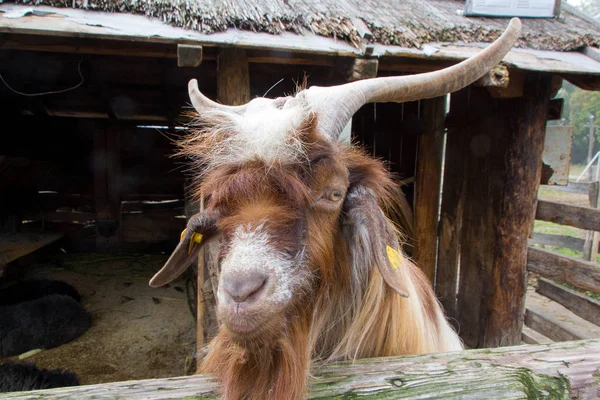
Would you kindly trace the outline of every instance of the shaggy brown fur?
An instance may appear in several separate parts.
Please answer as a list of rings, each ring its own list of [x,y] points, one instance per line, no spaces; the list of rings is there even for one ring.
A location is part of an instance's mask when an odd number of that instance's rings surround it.
[[[299,399],[305,396],[311,363],[367,357],[422,353],[460,349],[460,342],[449,326],[425,276],[405,257],[397,271],[408,298],[400,297],[381,276],[380,268],[391,268],[386,253],[386,245],[400,250],[397,231],[383,213],[397,207],[400,192],[383,164],[353,147],[330,142],[316,131],[312,116],[298,131],[292,133],[290,141],[301,145],[300,154],[287,163],[267,163],[258,158],[228,162],[216,158],[228,155],[228,139],[236,134],[222,114],[206,116],[200,132],[181,143],[181,153],[194,159],[203,170],[195,194],[206,193],[207,213],[219,214],[218,229],[223,235],[221,258],[227,257],[234,234],[239,227],[261,228],[270,235],[270,244],[279,252],[304,261],[294,267],[298,282],[294,287],[293,296],[281,310],[269,314],[265,324],[247,335],[241,335],[222,325],[217,336],[209,345],[209,352],[201,371],[216,375],[223,384],[223,394],[225,399]]]

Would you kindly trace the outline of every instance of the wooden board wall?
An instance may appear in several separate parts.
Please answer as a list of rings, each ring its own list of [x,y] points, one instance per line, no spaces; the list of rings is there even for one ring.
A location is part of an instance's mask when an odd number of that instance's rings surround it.
[[[484,88],[468,88],[453,95],[448,120],[448,142],[446,163],[442,209],[442,231],[438,273],[438,288],[442,296],[442,302],[458,320],[462,338],[469,347],[491,347],[520,343],[526,283],[527,240],[535,213],[535,198],[541,172],[541,158],[550,90],[550,76],[530,75],[527,79],[523,98],[494,100]],[[458,294],[455,307],[453,297],[459,275]]]

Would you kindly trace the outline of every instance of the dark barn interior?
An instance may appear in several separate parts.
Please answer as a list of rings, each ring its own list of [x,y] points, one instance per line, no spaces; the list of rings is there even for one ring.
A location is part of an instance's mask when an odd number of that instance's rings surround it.
[[[190,78],[198,78],[203,93],[216,98],[217,53],[197,68],[178,68],[177,59],[107,54],[79,54],[11,49],[2,49],[0,53],[2,83],[0,91],[2,117],[8,127],[0,137],[0,220],[2,244],[8,249],[2,261],[4,288],[17,280],[37,278],[58,279],[71,283],[80,290],[94,319],[93,327],[77,341],[32,356],[30,360],[44,368],[65,368],[78,372],[84,384],[177,375],[189,372],[194,353],[195,325],[187,307],[194,297],[194,278],[189,274],[172,287],[154,292],[146,284],[175,246],[186,221],[186,179],[190,178],[184,159],[174,157],[176,150],[175,140],[185,132],[189,109],[186,86]],[[418,102],[403,104],[382,104],[365,106],[353,119],[353,138],[374,154],[389,161],[389,166],[401,179],[415,177],[417,136],[422,127]],[[316,58],[313,65],[259,62],[249,64],[250,96],[283,96],[294,92],[305,80],[310,85],[328,85],[346,82],[345,72],[351,63],[349,57],[326,63]],[[404,185],[408,198],[413,199],[413,178]],[[139,345],[144,351],[122,351],[126,343]],[[106,333],[112,325],[119,333],[120,343]],[[88,347],[95,341],[104,344],[93,352]],[[177,313],[179,321],[173,325],[172,318],[162,316]],[[159,345],[147,338],[151,334],[160,338]],[[92,356],[96,360],[94,368],[88,366]],[[165,341],[176,344],[165,349]],[[168,359],[178,361],[166,367]],[[140,318],[141,324],[128,322]],[[91,356],[79,357],[80,351]],[[121,370],[127,364],[127,374]]]

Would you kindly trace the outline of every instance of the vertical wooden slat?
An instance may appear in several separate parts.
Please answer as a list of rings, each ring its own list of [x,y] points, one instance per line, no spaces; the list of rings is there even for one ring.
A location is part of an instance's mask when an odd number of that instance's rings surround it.
[[[451,95],[450,112],[447,117],[447,125],[448,129],[446,143],[443,180],[442,202],[440,215],[439,238],[436,278],[436,293],[448,316],[452,318],[456,318],[456,307],[459,265],[460,259],[460,237],[463,221],[464,193],[464,176],[465,164],[463,155],[465,132],[464,123],[466,119],[469,89],[464,89]]]
[[[453,122],[464,128],[464,201],[460,250],[460,277],[456,316],[460,325],[461,335],[466,344],[471,347],[491,347],[520,343],[525,301],[527,241],[535,211],[535,198],[541,175],[541,162],[550,89],[550,78],[542,75],[529,75],[527,79],[523,97],[511,99],[494,99],[482,88],[470,88],[465,118]]]
[[[488,315],[482,342],[483,347],[507,346],[519,344],[524,316],[525,297],[527,285],[526,265],[527,261],[528,236],[532,221],[535,217],[536,196],[541,176],[542,164],[542,157],[548,109],[551,93],[551,76],[538,74],[527,76],[523,98],[507,101],[502,115],[507,121],[504,134],[510,138],[504,159],[505,170],[502,182],[502,198],[496,230],[497,241],[492,268],[492,289],[489,297],[484,299]]]
[[[459,284],[456,317],[459,324],[461,337],[470,348],[480,347],[483,320],[482,301],[488,289],[495,245],[494,228],[497,204],[501,199],[501,191],[496,185],[501,181],[496,178],[503,168],[502,161],[506,139],[503,138],[502,119],[496,108],[496,101],[482,88],[471,88],[468,93],[467,102],[467,110],[462,120],[453,120],[457,127],[457,134],[463,135],[462,155],[464,164],[463,179],[464,190],[462,227],[459,240],[460,256]]]
[[[217,100],[226,105],[241,105],[250,101],[250,86],[248,60],[245,50],[236,48],[223,48],[218,57],[217,86]]]
[[[108,127],[100,123],[95,124],[94,141],[93,166],[95,207],[96,213],[96,249],[100,252],[116,252],[120,246],[121,219],[120,206],[120,170],[119,141],[120,133],[118,129]]]
[[[433,284],[435,279],[438,237],[438,220],[444,139],[446,100],[446,96],[426,100],[422,102],[423,112],[424,129],[418,139],[414,221],[415,248],[413,257],[417,264],[424,272]]]
[[[600,233],[593,231],[586,231],[586,237],[585,242],[583,250],[583,260],[591,260],[595,261],[597,259],[598,249],[598,245],[600,237]],[[598,208],[598,200],[599,194],[600,182],[596,181],[589,183],[588,194],[590,207],[594,208]]]

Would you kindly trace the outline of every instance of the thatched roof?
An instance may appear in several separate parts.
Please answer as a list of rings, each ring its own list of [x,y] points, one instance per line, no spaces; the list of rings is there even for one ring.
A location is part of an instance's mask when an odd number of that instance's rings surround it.
[[[420,48],[425,44],[433,42],[491,42],[502,32],[507,23],[507,18],[466,17],[462,15],[465,0],[337,0],[17,0],[22,4],[75,8],[147,15],[158,18],[169,24],[209,34],[220,32],[232,27],[239,30],[277,34],[288,32],[300,34],[308,30],[320,36],[337,38],[351,43],[357,47],[370,43],[401,46],[407,48]],[[600,46],[600,27],[598,23],[565,4],[558,18],[523,19],[523,31],[518,46],[532,49],[570,51],[583,46]]]

